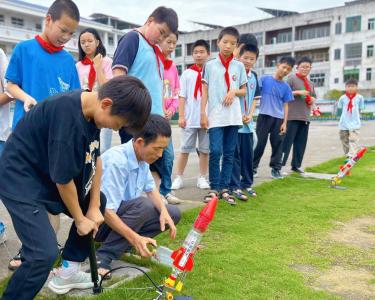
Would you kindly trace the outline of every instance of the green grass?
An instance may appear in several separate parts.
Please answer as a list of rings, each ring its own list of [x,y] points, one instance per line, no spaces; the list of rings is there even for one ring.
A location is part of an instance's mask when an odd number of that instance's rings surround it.
[[[338,297],[321,291],[314,290],[307,285],[315,276],[307,277],[297,271],[294,266],[307,265],[319,271],[326,270],[333,266],[339,265],[349,268],[365,267],[375,274],[375,249],[363,250],[328,241],[328,233],[335,228],[337,221],[345,222],[357,217],[366,216],[375,216],[375,151],[369,151],[353,170],[351,176],[345,178],[342,184],[350,188],[344,191],[328,189],[329,182],[323,180],[303,179],[297,176],[291,176],[282,180],[265,183],[256,187],[258,197],[246,203],[240,203],[234,208],[225,203],[219,203],[215,218],[202,240],[203,248],[196,256],[194,269],[187,277],[184,287],[183,293],[200,300],[239,299],[338,299]],[[120,289],[108,291],[96,299],[153,299],[157,295],[152,292],[126,290],[126,288],[151,286],[148,280],[143,276],[123,285]],[[194,209],[183,214],[182,220],[178,227],[178,238],[171,242],[166,234],[159,236],[158,243],[175,249],[180,246],[200,210]],[[158,282],[162,282],[163,278],[169,275],[168,268],[157,266],[146,259],[140,262],[151,269],[150,275]],[[336,173],[343,159],[341,158],[320,165],[309,170],[316,172]]]

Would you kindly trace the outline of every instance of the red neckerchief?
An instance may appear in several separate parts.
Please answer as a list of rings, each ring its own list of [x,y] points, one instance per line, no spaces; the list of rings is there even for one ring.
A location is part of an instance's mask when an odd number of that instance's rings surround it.
[[[351,94],[347,92],[346,91],[346,95],[349,99],[348,107],[347,108],[347,112],[348,110],[351,114],[352,113],[353,105],[353,100],[356,96],[357,95],[356,93],[352,94]]]
[[[188,68],[194,71],[198,72],[198,74],[195,85],[194,94],[194,98],[197,99],[198,99],[198,92],[199,90],[201,96],[202,94],[202,67],[199,67],[195,64]]]
[[[64,46],[58,47],[57,47],[46,41],[39,35],[36,35],[35,38],[37,40],[44,50],[51,54],[62,51]]]
[[[227,92],[229,92],[230,88],[230,83],[229,70],[228,72],[230,62],[232,61],[234,57],[233,54],[225,61],[223,57],[222,57],[220,53],[219,52],[219,57],[221,62],[225,69],[224,77],[226,82],[227,88]]]
[[[151,43],[140,31],[136,30],[145,40],[149,45],[153,48],[157,62],[158,69],[160,78],[162,79],[163,77],[160,71],[160,60],[163,64],[164,67],[165,65],[165,60],[166,60],[162,52],[158,46],[154,44]]]
[[[304,86],[307,92],[308,91],[310,94],[305,97],[305,100],[306,104],[310,105],[311,99],[311,93],[312,91],[308,81],[307,77],[304,76],[299,73],[296,73],[296,76],[304,82]]]
[[[171,67],[173,63],[173,61],[166,58],[165,58],[163,63],[164,65],[164,70],[169,70]]]
[[[85,58],[81,60],[81,63],[84,65],[90,65],[90,69],[88,77],[88,87],[89,91],[92,91],[96,78],[96,70],[95,70],[93,61],[88,57],[86,56]]]

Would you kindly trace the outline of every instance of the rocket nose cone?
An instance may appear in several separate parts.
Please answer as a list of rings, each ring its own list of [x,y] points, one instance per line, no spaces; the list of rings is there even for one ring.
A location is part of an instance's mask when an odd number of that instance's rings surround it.
[[[365,153],[367,150],[367,149],[368,148],[364,147],[357,153],[357,157],[361,158]]]

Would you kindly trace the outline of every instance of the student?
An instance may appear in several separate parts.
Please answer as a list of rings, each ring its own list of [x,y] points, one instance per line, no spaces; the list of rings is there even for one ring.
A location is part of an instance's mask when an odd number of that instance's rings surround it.
[[[181,128],[181,150],[177,162],[177,174],[171,188],[177,190],[183,188],[183,181],[182,177],[188,161],[189,153],[196,151],[196,142],[198,137],[199,165],[199,169],[200,173],[197,180],[197,187],[201,189],[209,189],[209,185],[207,181],[209,144],[209,137],[206,129],[201,127],[200,122],[202,90],[202,69],[210,54],[209,44],[204,40],[197,40],[192,47],[192,54],[195,64],[183,72],[180,82],[181,85],[179,103],[179,119],[178,123]]]
[[[233,195],[238,199],[244,201],[248,201],[248,196],[252,197],[256,196],[256,192],[252,189],[253,179],[253,175],[252,171],[253,167],[253,144],[254,125],[252,120],[256,104],[256,98],[258,98],[260,94],[257,74],[252,69],[259,55],[259,50],[257,46],[252,44],[246,44],[241,47],[239,60],[244,64],[247,76],[247,91],[246,96],[240,98],[243,126],[238,131],[238,137],[236,149],[234,155],[232,175],[230,185],[230,189]]]
[[[95,28],[87,28],[80,32],[78,45],[79,55],[79,60],[76,64],[82,90],[97,91],[99,87],[112,78],[112,59],[106,56],[106,50],[98,33]],[[101,145],[101,153],[110,148],[112,139],[112,130],[107,128],[103,128],[100,135]]]
[[[173,32],[178,32],[178,18],[176,12],[172,9],[161,6],[154,10],[147,20],[145,24],[139,28],[124,35],[120,40],[114,56],[112,68],[114,76],[121,74],[126,74],[134,76],[140,79],[146,86],[150,92],[152,100],[152,113],[158,114],[164,117],[163,100],[164,68],[165,57],[157,44],[159,44]],[[170,192],[171,181],[170,176],[165,175],[166,180],[170,182],[170,184],[161,184],[160,191],[169,203],[180,203],[181,201]],[[160,177],[163,183],[163,176],[165,172],[164,162],[160,160],[149,166],[156,177]],[[124,129],[120,129],[121,143],[125,143],[132,138]],[[172,156],[170,149],[167,149],[165,155]],[[169,170],[172,167],[168,166]]]
[[[100,193],[101,162],[99,148],[99,140],[100,128],[106,127],[116,130],[123,126],[133,129],[140,129],[147,120],[151,107],[151,101],[148,91],[140,81],[133,77],[120,76],[109,81],[100,88],[98,92],[83,92],[79,90],[54,96],[32,108],[18,124],[5,146],[0,167],[0,196],[11,217],[16,232],[23,245],[22,252],[23,262],[10,279],[2,299],[34,299],[46,280],[57,257],[57,243],[55,233],[49,221],[47,212],[54,214],[65,213],[74,220],[62,254],[63,262],[47,286],[56,293],[63,294],[74,288],[88,288],[92,286],[91,275],[80,271],[80,264],[88,257],[90,245],[88,235],[96,232],[103,219],[106,200]]]
[[[8,64],[8,60],[3,50],[0,47],[0,158],[4,147],[5,142],[9,136],[11,132],[10,102],[9,102],[13,100],[5,91],[6,82],[5,81],[5,74]]]
[[[358,143],[359,139],[359,131],[361,127],[361,123],[360,116],[361,112],[364,108],[364,100],[362,95],[358,94],[358,80],[351,78],[345,84],[345,94],[341,96],[338,102],[338,108],[342,108],[342,111],[339,123],[339,133],[341,142],[343,147],[344,153],[348,158],[354,157],[359,149]]]
[[[233,158],[237,142],[238,130],[242,124],[242,116],[239,96],[243,98],[246,94],[247,75],[243,63],[233,59],[233,52],[237,45],[239,37],[239,33],[237,29],[233,27],[226,27],[219,32],[218,42],[217,42],[220,52],[217,58],[206,63],[203,75],[203,80],[201,110],[201,128],[208,128],[210,144],[209,169],[209,177],[211,190],[204,199],[204,201],[209,201],[220,192],[220,198],[232,205],[236,204],[235,200],[228,190],[232,172],[233,162]],[[222,161],[222,165],[220,169],[220,161]]]
[[[262,87],[259,114],[257,120],[256,132],[258,139],[257,145],[254,151],[253,174],[257,177],[257,170],[265,149],[269,134],[272,150],[270,163],[271,171],[271,176],[276,179],[282,179],[283,177],[280,173],[281,168],[282,148],[283,138],[287,131],[288,109],[288,103],[294,100],[293,94],[289,85],[282,79],[289,74],[293,68],[295,62],[294,58],[287,56],[280,58],[273,75],[266,75],[262,77],[260,82]]]
[[[21,42],[15,47],[6,73],[7,85],[7,89],[12,96],[17,99],[15,105],[13,121],[13,130],[19,121],[30,108],[37,103],[42,101],[50,96],[80,88],[80,85],[74,60],[72,55],[63,49],[64,44],[68,42],[76,30],[80,19],[79,10],[73,1],[69,0],[55,0],[49,9],[45,18],[45,26],[41,35],[38,35],[33,39]],[[12,270],[16,269],[21,263],[20,251],[9,263],[8,268]],[[51,220],[56,231],[59,229],[60,221],[58,216],[51,216]]]
[[[95,240],[103,242],[97,251],[97,257],[99,261],[99,272],[102,276],[109,270],[112,260],[119,259],[122,254],[134,247],[141,256],[148,257],[153,254],[147,247],[148,243],[156,246],[156,242],[153,238],[161,232],[168,226],[170,230],[170,237],[174,238],[176,234],[176,225],[180,218],[180,213],[177,207],[169,205],[165,206],[149,169],[149,164],[161,157],[164,149],[168,146],[171,135],[171,128],[168,121],[160,115],[151,115],[142,131],[134,136],[132,140],[124,144],[114,147],[102,155],[103,165],[103,170],[101,190],[106,195],[107,205],[104,216],[106,224],[101,226]],[[146,196],[141,195],[146,192]]]
[[[304,171],[301,167],[307,143],[310,120],[311,107],[316,100],[316,96],[313,82],[307,78],[312,68],[312,60],[308,57],[301,57],[297,63],[297,72],[289,76],[288,81],[287,81],[292,90],[295,100],[288,104],[288,118],[287,127],[288,129],[283,142],[283,152],[282,165],[285,166],[287,162],[292,145],[293,147],[293,154],[291,164],[291,170],[298,173],[303,173]]]

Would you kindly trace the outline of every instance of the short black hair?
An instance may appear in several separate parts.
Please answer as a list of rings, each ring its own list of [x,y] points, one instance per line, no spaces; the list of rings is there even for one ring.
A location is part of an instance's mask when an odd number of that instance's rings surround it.
[[[147,145],[153,142],[160,136],[170,138],[172,133],[171,128],[169,121],[165,118],[159,115],[155,114],[151,114],[148,119],[143,129],[134,135],[134,140],[141,138],[145,141],[145,145]]]
[[[196,47],[200,46],[204,47],[207,51],[209,54],[210,52],[210,47],[207,41],[202,39],[198,39],[200,40],[195,41],[192,46],[192,50],[193,52]]]
[[[354,78],[350,78],[345,82],[345,86],[350,85],[354,85],[358,86],[358,80]]]
[[[166,23],[170,31],[174,33],[178,32],[178,18],[177,14],[172,8],[168,8],[163,6],[159,6],[161,7],[156,8],[149,17],[150,18],[154,18],[155,22],[160,24],[162,23]]]
[[[76,4],[71,0],[55,0],[49,8],[47,14],[48,15],[50,15],[53,21],[59,20],[63,14],[65,14],[72,19],[78,22],[80,21],[80,13],[78,8]]]
[[[258,42],[256,36],[254,34],[250,33],[244,33],[246,34],[241,34],[239,38],[239,44],[250,44],[256,46],[258,46]]]
[[[259,50],[257,46],[252,44],[243,44],[245,45],[241,48],[240,52],[240,56],[241,56],[246,52],[251,52],[255,54],[257,59],[259,55]]]
[[[278,64],[284,64],[284,63],[292,67],[294,67],[295,63],[295,59],[291,56],[282,56],[279,60]]]
[[[222,29],[219,34],[218,38],[219,42],[223,37],[225,35],[229,35],[234,36],[237,40],[238,41],[240,36],[239,31],[234,27],[230,26]]]
[[[300,58],[297,61],[297,66],[298,66],[303,63],[309,63],[311,66],[313,62],[311,58],[307,56],[304,56]]]
[[[146,122],[151,112],[151,97],[149,92],[143,83],[138,79],[132,76],[122,75],[121,76],[117,76],[108,81],[99,88],[98,95],[99,99],[110,98],[113,102],[111,109],[111,115],[115,115],[124,118],[127,122],[126,130],[130,133],[134,134],[136,132],[142,129]]]
[[[106,57],[106,50],[104,45],[99,34],[96,29],[92,28],[87,28],[80,32],[80,34],[78,40],[79,59],[79,61],[83,60],[84,59],[86,55],[82,48],[81,44],[80,43],[80,38],[82,34],[86,33],[90,33],[94,35],[95,39],[99,41],[99,43],[97,47],[95,55],[100,54],[104,57],[105,55]]]

